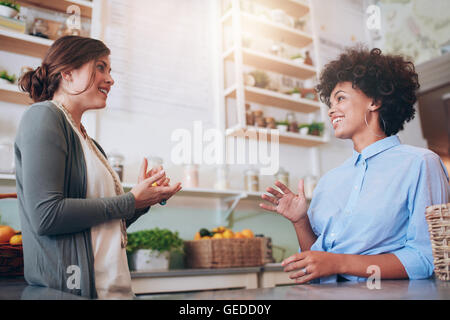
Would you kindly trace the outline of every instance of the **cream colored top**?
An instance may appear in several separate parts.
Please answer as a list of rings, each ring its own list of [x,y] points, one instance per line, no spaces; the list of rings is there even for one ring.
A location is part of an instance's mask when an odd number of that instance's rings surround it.
[[[131,278],[128,265],[126,253],[126,249],[121,246],[122,237],[121,230],[121,220],[117,219],[91,227],[91,236],[94,258],[95,284],[97,293],[99,299],[131,299],[135,297],[131,287]],[[101,161],[94,150],[91,149],[96,146],[88,142],[68,118],[68,120],[78,135],[82,146],[86,164],[87,180],[87,189],[86,198],[95,198],[116,196],[114,180],[110,173]]]

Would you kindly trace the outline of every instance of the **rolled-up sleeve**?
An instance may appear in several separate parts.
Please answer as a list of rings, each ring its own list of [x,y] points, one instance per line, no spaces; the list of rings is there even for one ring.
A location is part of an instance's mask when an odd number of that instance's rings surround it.
[[[403,265],[410,279],[422,279],[430,277],[433,273],[434,265],[428,226],[425,217],[425,211],[427,206],[438,204],[448,203],[450,191],[448,172],[439,157],[433,153],[429,153],[420,158],[411,170],[413,178],[408,196],[408,201],[409,219],[404,247],[393,252]]]

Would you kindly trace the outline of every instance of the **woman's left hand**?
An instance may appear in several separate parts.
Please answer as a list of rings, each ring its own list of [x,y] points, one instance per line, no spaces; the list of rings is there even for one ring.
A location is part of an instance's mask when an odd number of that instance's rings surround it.
[[[156,174],[161,171],[164,168],[161,166],[158,168],[153,168],[149,171],[147,171],[148,169],[148,162],[146,158],[144,158],[142,164],[141,163],[140,173],[138,179],[138,183],[139,183],[148,178]],[[164,178],[157,181],[156,182],[158,186],[169,186],[170,179],[168,178]]]
[[[289,275],[289,278],[294,279],[296,283],[305,283],[314,279],[328,276],[340,273],[340,254],[318,251],[304,251],[306,252],[297,253],[289,257],[282,262],[282,266],[285,266],[284,271],[287,272],[296,271]]]

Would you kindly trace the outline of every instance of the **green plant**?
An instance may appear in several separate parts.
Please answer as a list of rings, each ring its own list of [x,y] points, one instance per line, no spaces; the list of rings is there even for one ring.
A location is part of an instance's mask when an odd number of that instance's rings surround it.
[[[296,94],[296,93],[300,94],[300,90],[297,88],[292,89],[290,92],[289,90],[289,94]]]
[[[16,79],[15,75],[9,75],[7,71],[3,71],[1,72],[0,73],[0,78],[4,79],[12,83],[13,83],[17,80]]]
[[[309,129],[308,134],[316,135],[320,135],[323,133],[324,129],[324,123],[322,122],[311,122],[313,123],[309,124]]]
[[[276,121],[276,125],[284,125],[288,126],[289,125],[288,121]]]
[[[250,76],[251,75],[254,77],[255,81],[255,86],[261,88],[265,88],[269,85],[270,79],[266,72],[258,70],[253,70],[255,71],[250,72]]]
[[[6,6],[11,8],[19,12],[20,12],[20,4],[15,4],[17,3],[6,0],[0,0],[0,5]]]
[[[305,127],[309,128],[309,124],[300,124],[299,123],[298,128],[301,129]]]
[[[168,252],[175,251],[182,253],[184,243],[182,239],[178,237],[178,232],[173,232],[167,229],[154,228],[149,230],[143,230],[135,232],[128,234],[128,243],[126,249],[128,253],[132,253],[139,249],[150,249],[157,250],[161,252],[168,251]]]
[[[300,54],[298,54],[291,56],[291,58],[289,59],[293,60],[299,58],[304,58],[304,56],[303,55],[299,53]]]

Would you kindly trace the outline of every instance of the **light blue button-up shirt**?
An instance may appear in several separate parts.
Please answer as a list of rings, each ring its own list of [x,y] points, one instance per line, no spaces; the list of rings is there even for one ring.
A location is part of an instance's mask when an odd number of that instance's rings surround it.
[[[324,251],[333,253],[371,255],[389,253],[395,254],[403,265],[410,279],[428,278],[432,275],[434,266],[431,246],[425,214],[426,207],[430,205],[448,203],[450,192],[448,172],[438,155],[429,150],[401,144],[398,136],[390,136],[374,143],[363,149],[361,153],[354,151],[353,156],[338,167],[325,174],[320,180],[314,191],[308,214],[313,231],[318,237],[311,250]],[[322,283],[336,281],[336,276],[319,279]],[[367,279],[349,275],[342,275],[349,280],[358,280]]]

